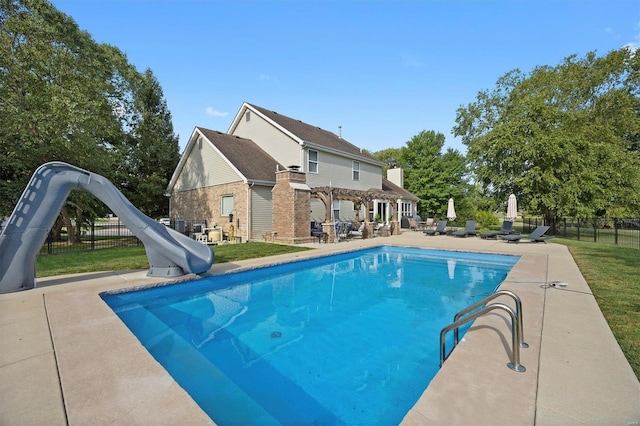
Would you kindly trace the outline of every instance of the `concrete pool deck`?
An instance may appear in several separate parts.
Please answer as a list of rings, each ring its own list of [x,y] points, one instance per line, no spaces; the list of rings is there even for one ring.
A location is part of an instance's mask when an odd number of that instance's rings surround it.
[[[473,238],[428,237],[419,232],[406,231],[401,235],[335,244],[314,244],[311,251],[260,259],[215,265],[209,273],[252,267],[378,245],[393,245],[522,255],[501,287],[512,290],[522,298],[524,318],[524,339],[530,347],[520,351],[520,360],[526,372],[514,372],[507,367],[511,353],[511,334],[506,314],[493,312],[478,319],[402,422],[407,425],[500,425],[556,425],[583,424],[638,425],[640,421],[640,385],[611,332],[589,288],[565,246],[524,242],[517,244]],[[146,277],[146,271],[119,271],[47,278],[39,280],[37,289],[0,295],[0,425],[175,424],[214,424],[209,418],[142,346],[99,296],[99,292],[154,284],[164,280]],[[566,286],[547,286],[551,282],[566,283]],[[495,299],[513,307],[510,300]]]

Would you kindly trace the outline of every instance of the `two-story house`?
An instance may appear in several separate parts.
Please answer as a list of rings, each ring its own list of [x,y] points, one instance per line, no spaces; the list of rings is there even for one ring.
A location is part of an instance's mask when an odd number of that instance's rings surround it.
[[[402,188],[402,170],[390,170],[391,181],[384,178],[382,171],[385,165],[370,154],[333,133],[249,103],[243,103],[226,133],[195,127],[168,187],[172,219],[204,220],[208,224],[223,224],[223,229],[232,224],[235,236],[244,239],[262,239],[265,235],[277,233],[276,239],[292,242],[301,242],[309,239],[310,221],[323,222],[379,219],[386,222],[415,214],[418,198]],[[284,192],[278,190],[278,181],[286,188]],[[287,222],[291,223],[294,230],[286,230]]]

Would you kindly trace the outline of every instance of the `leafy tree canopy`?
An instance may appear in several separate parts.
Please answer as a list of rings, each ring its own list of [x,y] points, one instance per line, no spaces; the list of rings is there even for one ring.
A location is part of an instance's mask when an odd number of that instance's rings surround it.
[[[637,190],[640,184],[638,145],[640,138],[640,57],[630,50],[622,49],[601,57],[589,52],[583,59],[572,55],[555,67],[539,66],[527,76],[516,69],[499,78],[495,90],[479,92],[474,103],[458,108],[454,132],[468,148],[467,157],[483,193],[504,201],[512,191],[518,196],[519,205],[535,213],[543,213],[548,219],[555,215],[587,215],[613,213],[635,215],[640,214],[640,196]]]
[[[420,198],[418,206],[419,215],[445,217],[449,198],[453,197],[457,204],[457,212],[459,217],[470,217],[472,214],[470,205],[464,201],[468,188],[466,177],[467,171],[465,157],[456,150],[449,149],[442,154],[445,138],[443,134],[432,131],[423,131],[411,138],[404,147],[397,149],[392,148],[374,153],[377,158],[390,164],[393,158],[393,164],[404,169],[404,176],[405,188]]]
[[[170,118],[159,85],[150,71],[142,75],[128,62],[124,54],[113,46],[96,43],[89,34],[79,29],[76,23],[45,0],[0,0],[0,149],[4,156],[0,170],[0,216],[8,216],[36,168],[47,161],[63,161],[101,174],[119,184],[116,173],[132,168],[138,179],[155,166],[146,183],[164,182],[173,170],[178,143],[172,132]],[[105,213],[105,207],[86,195],[71,194],[70,202],[64,212],[79,219]],[[140,168],[144,156],[155,155],[153,146],[157,141],[165,145],[159,151],[168,152],[169,160],[159,155],[154,158],[159,163]],[[158,191],[159,184],[148,190],[146,196],[166,201],[162,195],[164,188]],[[130,149],[138,145],[146,145],[140,149]]]
[[[168,204],[163,195],[168,183],[179,160],[179,141],[173,130],[171,116],[163,96],[162,88],[150,69],[147,69],[139,83],[136,89],[134,103],[136,114],[133,118],[133,123],[130,133],[126,139],[126,146],[128,161],[123,163],[120,169],[122,178],[123,191],[130,201],[146,214],[150,216],[168,215]]]

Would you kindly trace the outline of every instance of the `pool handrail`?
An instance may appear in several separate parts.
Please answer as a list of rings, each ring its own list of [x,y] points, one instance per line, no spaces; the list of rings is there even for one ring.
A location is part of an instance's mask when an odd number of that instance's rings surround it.
[[[519,345],[522,348],[529,348],[528,344],[524,342],[522,305],[521,300],[514,292],[507,290],[498,290],[481,300],[467,307],[455,314],[454,318],[454,322],[459,320],[463,316],[474,310],[503,295],[511,297],[515,303],[515,311],[517,319],[517,324],[519,331],[520,340]],[[459,342],[459,331],[457,327],[454,331],[454,348]]]
[[[494,303],[485,306],[481,309],[474,312],[452,323],[442,329],[440,335],[440,368],[448,357],[446,353],[445,343],[446,333],[463,325],[485,314],[494,310],[499,309],[506,311],[511,318],[512,351],[511,362],[507,364],[509,368],[517,372],[525,372],[526,368],[520,364],[520,347],[521,337],[519,334],[517,324],[517,317],[515,311],[510,307],[502,303]]]

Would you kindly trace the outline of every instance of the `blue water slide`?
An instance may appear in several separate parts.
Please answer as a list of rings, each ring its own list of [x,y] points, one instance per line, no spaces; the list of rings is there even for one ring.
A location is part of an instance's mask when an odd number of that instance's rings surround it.
[[[83,190],[94,195],[107,205],[133,234],[143,242],[150,266],[147,276],[162,277],[177,277],[188,273],[199,274],[208,271],[213,263],[214,255],[210,248],[148,217],[141,212],[108,180],[102,176],[62,162],[50,162],[42,165],[36,170],[21,197],[0,236],[0,294],[36,287],[35,264],[36,258],[69,194],[73,190]]]

